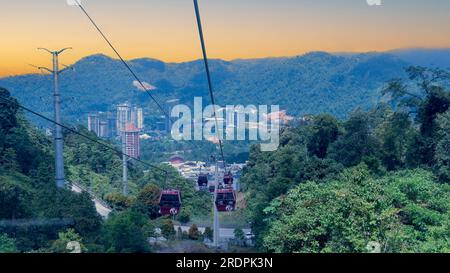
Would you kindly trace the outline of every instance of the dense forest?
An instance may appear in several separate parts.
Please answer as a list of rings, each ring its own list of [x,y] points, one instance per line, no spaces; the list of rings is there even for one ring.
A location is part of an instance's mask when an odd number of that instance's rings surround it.
[[[173,225],[170,219],[160,218],[158,200],[162,188],[177,188],[182,190],[184,210],[177,220],[184,222],[197,215],[210,215],[211,198],[208,194],[196,191],[191,182],[184,179],[170,166],[160,166],[170,174],[166,177],[161,171],[153,169],[149,170],[137,164],[130,164],[130,195],[126,197],[121,194],[121,166],[120,155],[100,145],[90,142],[74,133],[65,132],[65,156],[67,180],[77,182],[88,188],[99,197],[107,201],[114,210],[108,219],[102,219],[97,213],[90,195],[86,193],[78,194],[65,189],[57,189],[54,180],[54,159],[52,142],[50,138],[35,128],[25,119],[24,114],[6,89],[0,88],[0,96],[10,101],[0,100],[0,253],[9,252],[68,252],[67,243],[73,241],[82,242],[82,252],[143,252],[152,251],[146,239],[154,234],[155,228],[159,227],[168,232]],[[75,128],[79,132],[92,138],[96,137],[84,128]]]
[[[330,115],[313,116],[307,125],[296,128],[288,128],[282,133],[280,149],[272,153],[262,153],[256,145],[252,148],[249,161],[242,182],[248,204],[247,213],[257,237],[259,250],[274,252],[450,252],[450,95],[446,87],[450,78],[450,73],[437,69],[428,69],[410,66],[407,70],[408,78],[391,80],[382,92],[391,98],[391,104],[381,104],[369,111],[355,110],[347,120],[341,121]]]

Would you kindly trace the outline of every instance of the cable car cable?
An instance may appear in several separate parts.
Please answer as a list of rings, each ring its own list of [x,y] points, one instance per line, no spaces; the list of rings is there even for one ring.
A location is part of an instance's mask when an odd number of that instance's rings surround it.
[[[149,91],[145,86],[143,82],[132,69],[129,64],[128,64],[106,36],[104,33],[93,19],[82,5],[81,3],[77,3],[81,10],[87,17],[96,29],[107,43],[110,47],[113,50],[120,60],[138,82],[139,84],[143,89],[150,97],[156,104],[166,117],[170,119],[170,117],[166,111],[162,106],[156,99]]]
[[[168,175],[168,171],[165,170],[159,167],[145,162],[137,158],[132,157],[118,150],[113,147],[81,133],[73,129],[68,126],[61,124],[45,116],[26,107],[22,105],[17,101],[11,100],[0,96],[0,99],[9,103],[14,104],[18,107],[47,121],[59,126],[69,131],[86,139],[99,145],[115,152],[121,155],[124,155],[128,157],[128,158],[138,162],[142,164],[165,173],[166,177]]]
[[[223,144],[220,136],[219,129],[219,123],[218,121],[216,107],[214,95],[214,91],[210,72],[209,65],[204,37],[203,32],[200,13],[198,4],[197,0],[193,0],[194,4],[195,11],[200,40],[202,49],[203,57],[206,73],[208,84],[209,92],[211,100],[213,107],[215,121],[216,125],[216,129],[222,160],[224,164],[225,174],[226,172],[226,163],[223,150]]]

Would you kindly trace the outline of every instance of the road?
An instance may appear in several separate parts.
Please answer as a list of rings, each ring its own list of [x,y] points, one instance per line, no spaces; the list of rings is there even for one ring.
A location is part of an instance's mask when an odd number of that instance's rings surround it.
[[[234,239],[234,233],[235,229],[229,228],[220,228],[220,232],[219,233],[220,239]],[[182,231],[184,231],[188,232],[190,228],[190,226],[180,226],[176,225],[174,230],[178,230],[179,227],[181,227]],[[242,229],[244,233],[245,234],[249,234],[251,233],[251,229]],[[205,231],[205,227],[198,227],[199,231],[203,233]]]
[[[80,185],[76,183],[72,182],[70,187],[71,191],[78,193],[87,192],[90,194],[91,198],[95,205],[96,210],[99,215],[106,219],[108,217],[112,210],[109,206],[106,205],[104,201],[101,200],[94,196],[85,189]]]

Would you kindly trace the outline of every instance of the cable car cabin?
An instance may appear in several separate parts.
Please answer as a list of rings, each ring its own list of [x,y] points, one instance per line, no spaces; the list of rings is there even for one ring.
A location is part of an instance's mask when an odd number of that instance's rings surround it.
[[[180,191],[176,190],[165,190],[167,191],[162,191],[159,202],[160,210],[160,214],[164,216],[169,215],[176,215],[180,213],[181,205],[181,195]]]
[[[234,181],[234,179],[230,171],[228,174],[225,174],[223,181],[225,185],[232,185]]]
[[[208,175],[206,174],[199,174],[197,182],[198,183],[198,187],[202,189],[203,188],[207,188],[208,184]]]
[[[230,212],[235,210],[236,204],[236,195],[234,190],[232,189],[218,189],[217,192],[216,199],[215,203],[218,211],[221,212]]]

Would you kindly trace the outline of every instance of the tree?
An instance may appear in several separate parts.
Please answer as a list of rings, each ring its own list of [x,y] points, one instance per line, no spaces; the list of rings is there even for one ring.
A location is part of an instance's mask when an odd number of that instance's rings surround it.
[[[161,232],[163,236],[167,239],[173,239],[176,234],[172,220],[168,219],[164,219],[162,222],[161,228]]]
[[[207,239],[211,241],[213,241],[213,229],[209,227],[206,227],[204,232],[204,236],[206,240]]]
[[[64,232],[59,232],[58,235],[58,240],[54,241],[50,249],[50,251],[58,253],[69,253],[75,251],[74,253],[79,253],[77,252],[83,253],[88,251],[84,244],[82,243],[83,241],[82,237],[73,229],[68,229]]]
[[[201,235],[198,229],[197,225],[193,224],[189,229],[188,233],[189,235],[189,239],[194,240],[199,240],[200,235]]]
[[[131,197],[124,196],[123,194],[119,193],[112,193],[114,194],[109,194],[105,197],[105,201],[110,205],[116,210],[118,211],[122,211],[127,209],[131,207],[135,202],[135,200]]]
[[[0,234],[0,253],[17,253],[18,251],[17,247],[16,246],[16,241],[12,238],[8,237],[8,235],[4,234]]]
[[[329,145],[336,141],[340,133],[339,123],[336,118],[330,115],[320,115],[315,117],[311,126],[311,136],[308,145],[308,150],[310,154],[322,159],[326,157],[327,155]]]
[[[419,160],[416,165],[424,165],[431,166],[435,164],[435,152],[438,139],[436,139],[438,128],[436,121],[437,116],[447,111],[450,107],[450,94],[444,87],[450,79],[450,73],[444,70],[412,66],[407,69],[408,77],[408,83],[401,79],[395,79],[389,82],[388,86],[383,90],[383,94],[388,95],[396,102],[399,107],[408,109],[410,114],[414,114],[418,123],[420,124],[420,130],[421,138],[416,140],[415,155]]]
[[[355,166],[362,162],[364,158],[373,157],[377,157],[379,152],[379,143],[372,133],[371,123],[369,114],[359,110],[350,115],[349,119],[344,124],[345,131],[341,137],[330,147],[330,157],[340,163],[347,167]]]
[[[400,171],[381,178],[373,178],[365,165],[361,165],[347,170],[337,179],[324,184],[309,182],[298,186],[287,195],[276,199],[265,209],[266,221],[270,222],[269,229],[264,236],[264,246],[270,251],[286,253],[297,252],[368,252],[368,246],[375,242],[381,245],[382,252],[429,252],[431,244],[434,244],[433,252],[448,252],[448,233],[444,231],[448,226],[450,206],[448,186],[435,183],[433,175],[429,172],[421,170]]]
[[[13,103],[0,99],[0,147],[3,147],[3,143],[5,134],[10,130],[18,125],[16,114],[17,114],[19,107],[18,109],[17,101],[13,98],[11,98],[9,91],[3,88],[0,88],[0,97],[9,100]]]
[[[389,171],[395,170],[403,168],[407,165],[407,161],[408,151],[411,145],[415,145],[413,141],[414,140],[415,132],[412,127],[412,123],[407,113],[397,112],[391,114],[378,126],[376,135],[381,142],[381,159],[384,165],[387,169]]]
[[[246,239],[244,231],[241,229],[235,229],[234,232],[234,236],[238,243],[241,245],[241,244],[245,244]]]
[[[153,184],[149,184],[143,188],[139,193],[136,200],[134,207],[135,208],[145,214],[152,219],[155,219],[159,217],[159,201],[161,190],[157,185]]]
[[[103,233],[104,241],[105,245],[109,252],[122,253],[131,253],[148,252],[149,250],[147,241],[144,232],[144,227],[147,223],[146,216],[140,213],[131,211],[125,211],[112,216],[108,219],[104,226]]]
[[[186,207],[182,209],[178,217],[178,220],[183,224],[185,224],[189,222],[190,221],[190,217],[192,212],[192,208],[190,207]]]
[[[0,219],[11,219],[24,218],[30,215],[30,210],[29,205],[28,198],[30,198],[30,192],[25,187],[20,184],[14,182],[12,178],[0,177]]]
[[[435,156],[436,166],[435,165],[436,172],[440,180],[444,182],[450,183],[450,110],[445,113],[439,116],[437,122],[439,126],[439,137],[440,139],[437,144],[436,152]]]

